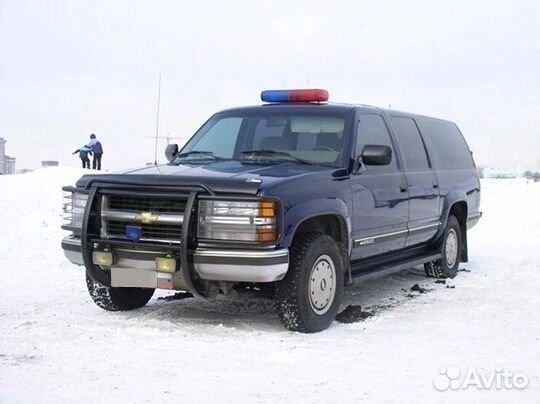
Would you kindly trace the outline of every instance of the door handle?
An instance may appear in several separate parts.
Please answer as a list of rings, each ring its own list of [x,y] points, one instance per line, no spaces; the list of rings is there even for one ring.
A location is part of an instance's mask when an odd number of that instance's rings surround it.
[[[401,184],[400,187],[400,191],[403,192],[407,192],[408,188],[407,185],[403,184]]]
[[[434,187],[435,189],[439,187],[439,185],[440,184],[436,183],[431,184],[433,185],[433,189]]]

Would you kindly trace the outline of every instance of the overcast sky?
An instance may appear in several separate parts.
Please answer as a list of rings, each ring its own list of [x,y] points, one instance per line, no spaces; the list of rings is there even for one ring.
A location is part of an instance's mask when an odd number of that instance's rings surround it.
[[[479,165],[510,167],[540,167],[540,1],[333,1],[138,1],[42,1],[0,0],[0,137],[7,138],[7,153],[17,158],[17,168],[36,168],[43,159],[58,159],[65,165],[79,165],[79,159],[70,153],[86,142],[90,133],[95,132],[105,146],[104,167],[117,169],[153,161],[153,139],[155,131],[158,74],[162,73],[162,89],[160,134],[183,138],[184,142],[212,113],[224,108],[258,103],[261,89],[319,87],[328,89],[332,101],[361,103],[426,114],[455,121],[464,133]],[[166,141],[160,142],[160,159]]]

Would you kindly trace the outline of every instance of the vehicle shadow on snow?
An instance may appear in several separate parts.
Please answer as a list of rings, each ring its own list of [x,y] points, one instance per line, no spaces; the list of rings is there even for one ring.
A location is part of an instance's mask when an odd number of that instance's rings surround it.
[[[220,296],[210,299],[193,298],[189,294],[179,293],[162,294],[162,296],[154,297],[146,307],[136,312],[126,313],[126,316],[142,319],[167,322],[167,327],[172,323],[179,327],[194,326],[223,327],[233,329],[273,332],[282,332],[283,328],[278,319],[273,300],[269,294],[250,291],[244,291],[235,296]],[[338,323],[352,323],[364,321],[379,314],[432,291],[454,287],[451,280],[438,280],[426,277],[422,267],[416,267],[380,278],[359,282],[345,288],[343,301],[333,326],[342,326]]]

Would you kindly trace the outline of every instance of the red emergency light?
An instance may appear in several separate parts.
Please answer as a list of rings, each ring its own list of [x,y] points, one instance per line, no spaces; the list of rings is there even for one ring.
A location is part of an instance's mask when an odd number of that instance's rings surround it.
[[[321,89],[293,89],[291,90],[265,90],[261,92],[261,100],[265,102],[277,102],[275,103],[284,102],[326,102],[329,98],[329,94],[327,90]]]

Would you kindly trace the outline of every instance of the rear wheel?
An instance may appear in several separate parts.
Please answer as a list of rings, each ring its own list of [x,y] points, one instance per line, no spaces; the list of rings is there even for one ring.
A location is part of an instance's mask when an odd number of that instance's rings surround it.
[[[145,288],[117,287],[108,287],[96,282],[87,276],[86,278],[87,288],[90,295],[95,304],[101,308],[108,311],[124,311],[136,309],[145,306],[151,298],[154,292],[154,289]]]
[[[457,219],[454,215],[448,218],[447,226],[443,235],[443,238],[441,246],[441,259],[427,263],[424,266],[427,277],[440,278],[454,278],[457,274],[460,261],[460,255],[462,243],[461,228]]]
[[[277,283],[275,293],[277,310],[281,320],[285,327],[290,330],[311,333],[326,329],[334,319],[340,305],[343,292],[344,278],[343,271],[344,267],[339,246],[334,239],[327,235],[319,233],[305,233],[297,237],[291,249],[291,260],[288,272],[283,280]]]

